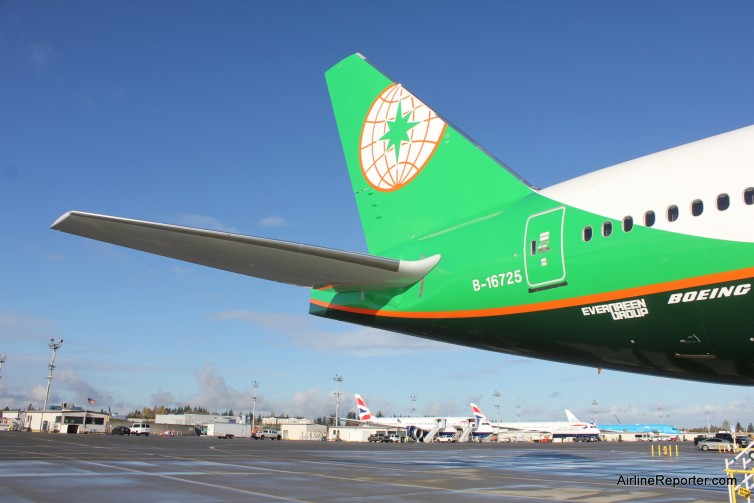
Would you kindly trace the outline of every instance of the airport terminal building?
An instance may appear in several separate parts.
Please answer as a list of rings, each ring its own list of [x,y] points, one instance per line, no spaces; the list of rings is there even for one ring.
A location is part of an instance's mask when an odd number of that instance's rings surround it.
[[[19,429],[28,431],[73,434],[106,433],[109,427],[109,415],[105,413],[88,411],[70,404],[63,404],[63,406],[52,406],[47,410],[2,411],[2,417]]]

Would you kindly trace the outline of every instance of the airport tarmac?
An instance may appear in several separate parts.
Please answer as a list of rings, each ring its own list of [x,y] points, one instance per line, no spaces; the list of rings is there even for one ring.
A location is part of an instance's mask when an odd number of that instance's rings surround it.
[[[191,437],[122,437],[4,432],[0,434],[0,500],[4,503],[97,502],[281,502],[390,502],[401,501],[420,502],[481,501],[514,502],[536,501],[603,502],[725,502],[728,498],[726,486],[713,485],[723,475],[725,454],[697,451],[691,442],[679,443],[679,457],[651,457],[649,443],[535,444],[364,444],[335,442],[227,440]],[[679,485],[649,485],[649,481],[674,482]]]

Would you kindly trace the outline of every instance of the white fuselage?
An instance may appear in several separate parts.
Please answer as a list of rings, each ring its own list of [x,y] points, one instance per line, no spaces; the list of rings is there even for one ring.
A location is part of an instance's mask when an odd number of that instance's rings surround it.
[[[467,417],[418,417],[409,416],[405,417],[390,417],[374,418],[367,423],[378,426],[402,428],[413,426],[426,431],[430,430],[440,423],[445,422],[445,427],[450,427],[460,429],[464,429],[470,424],[474,424],[476,419]]]
[[[510,432],[527,432],[548,433],[554,436],[577,436],[600,435],[600,430],[592,424],[581,422],[568,422],[563,421],[559,422],[511,422],[491,423],[492,426],[502,431],[507,430]]]
[[[754,125],[663,151],[609,167],[540,190],[540,194],[573,207],[618,220],[631,216],[635,225],[644,225],[644,216],[647,211],[654,211],[656,218],[654,228],[682,234],[741,242],[754,242],[754,207],[744,201],[744,192],[754,187]],[[722,194],[728,194],[731,206],[722,211],[717,209],[716,200]],[[667,219],[667,208],[672,205],[679,207],[679,218],[673,222]],[[696,200],[703,202],[703,212],[698,216],[692,216],[691,205]]]

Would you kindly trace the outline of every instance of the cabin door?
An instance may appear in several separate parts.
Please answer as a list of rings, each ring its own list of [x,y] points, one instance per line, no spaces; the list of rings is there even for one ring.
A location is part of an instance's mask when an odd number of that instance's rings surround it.
[[[566,273],[563,246],[563,234],[565,207],[560,207],[529,216],[526,223],[524,248],[525,262],[525,273],[530,292],[566,285]]]

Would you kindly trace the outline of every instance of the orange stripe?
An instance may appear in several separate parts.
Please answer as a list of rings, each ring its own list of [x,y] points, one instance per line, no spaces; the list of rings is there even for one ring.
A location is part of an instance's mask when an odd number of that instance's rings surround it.
[[[314,299],[310,299],[310,303],[326,308],[359,314],[397,318],[433,319],[444,318],[465,318],[498,316],[543,311],[596,303],[602,303],[624,298],[656,294],[673,290],[679,290],[712,284],[738,280],[754,277],[754,267],[724,272],[644,286],[584,296],[546,302],[496,308],[477,309],[458,311],[439,311],[435,312],[378,310],[340,305]]]

